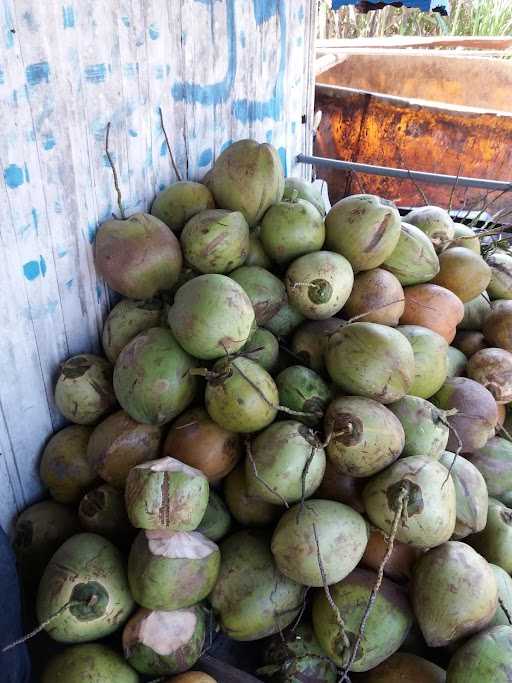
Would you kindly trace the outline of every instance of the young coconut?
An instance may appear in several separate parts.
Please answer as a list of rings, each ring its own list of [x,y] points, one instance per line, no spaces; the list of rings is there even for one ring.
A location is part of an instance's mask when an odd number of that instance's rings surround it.
[[[285,286],[277,277],[267,270],[256,266],[242,266],[231,273],[230,277],[238,283],[246,293],[250,300],[254,310],[256,321],[260,325],[265,323],[273,317],[287,301]]]
[[[231,514],[236,521],[243,526],[266,526],[273,523],[281,514],[282,510],[277,504],[269,503],[260,499],[249,495],[247,489],[244,464],[240,463],[224,480],[224,497],[228,508]]]
[[[250,232],[249,243],[249,248],[245,264],[247,266],[258,266],[265,269],[270,269],[272,266],[272,262],[265,252],[259,236],[259,227]]]
[[[421,550],[409,545],[395,541],[393,545],[393,549],[389,558],[386,562],[384,568],[384,575],[390,579],[398,583],[407,583],[412,575],[412,569],[415,562],[422,554]],[[386,540],[386,536],[382,530],[376,528],[372,528],[365,551],[361,559],[361,565],[378,573],[378,571],[388,551],[388,544]]]
[[[176,237],[164,222],[149,214],[137,213],[124,220],[112,219],[101,224],[97,233],[94,248],[96,270],[113,290],[128,298],[144,300],[150,299],[163,290],[171,289],[177,280],[182,266],[182,255],[180,245]]]
[[[288,268],[285,280],[289,301],[301,314],[310,319],[321,320],[328,318],[340,311],[349,297],[354,281],[352,269],[349,262],[341,255],[326,251],[318,251],[300,257],[293,261]]]
[[[126,482],[125,498],[128,515],[133,527],[152,530],[192,531],[199,525],[207,508],[209,489],[207,479],[201,471],[170,457],[166,457],[141,464],[131,469]]]
[[[232,522],[231,516],[224,502],[221,498],[214,490],[210,488],[208,503],[205,513],[196,531],[202,534],[207,538],[213,541],[217,542],[227,534],[230,529]]]
[[[287,577],[303,585],[317,587],[322,587],[325,582],[329,585],[340,581],[353,571],[361,559],[368,541],[368,527],[363,517],[347,505],[333,501],[321,500],[309,500],[303,505],[297,505],[286,511],[279,521],[272,537],[271,550],[279,570]],[[316,538],[321,551],[321,556],[324,573],[323,577],[319,566]]]
[[[512,353],[512,301],[500,301],[493,304],[492,308],[485,320],[482,330],[488,343],[492,346],[502,348]]]
[[[404,221],[419,228],[429,237],[437,251],[443,248],[444,244],[454,238],[455,225],[448,212],[440,207],[432,206],[423,206],[414,209],[404,217]]]
[[[185,261],[200,273],[228,273],[240,266],[245,262],[249,248],[249,228],[243,215],[237,211],[230,211],[219,209],[209,209],[196,214],[187,222],[180,236],[180,240]]]
[[[118,545],[122,545],[133,537],[134,531],[129,522],[125,508],[123,492],[107,484],[103,484],[87,493],[80,502],[78,509],[78,515],[82,528],[86,531],[98,534],[107,538]]]
[[[306,200],[314,206],[323,218],[326,212],[325,207],[325,203],[320,191],[311,183],[300,178],[292,177],[287,177],[285,180],[283,200],[292,200],[295,198]]]
[[[491,393],[481,385],[473,380],[461,377],[454,377],[448,379],[437,393],[432,398],[432,402],[438,407],[446,411],[457,410],[457,412],[447,417],[450,428],[450,435],[447,446],[450,451],[455,452],[470,453],[484,446],[493,435],[497,422],[497,412],[496,403]]]
[[[453,346],[449,346],[447,353],[447,378],[457,377],[463,375],[465,371],[468,359],[462,351]]]
[[[416,396],[407,395],[398,401],[388,405],[388,407],[401,423],[405,436],[405,442],[401,453],[403,457],[422,455],[437,461],[445,449],[449,438],[449,428],[447,424],[445,412],[436,408],[431,402]]]
[[[491,280],[491,269],[481,256],[464,247],[455,247],[445,251],[439,255],[440,270],[432,282],[448,289],[456,294],[463,303],[469,301],[484,292]]]
[[[200,657],[204,643],[206,627],[204,609],[197,605],[186,609],[178,609],[171,611],[163,611],[141,608],[132,617],[126,625],[123,632],[123,648],[125,657],[130,665],[140,673],[153,676],[168,675],[182,672],[192,667]]]
[[[394,204],[374,195],[360,194],[345,197],[336,203],[327,214],[326,221],[326,248],[344,256],[351,264],[354,272],[376,268],[389,258],[397,245],[400,235],[400,215]]]
[[[301,365],[293,365],[280,372],[275,379],[279,394],[280,404],[295,411],[302,413],[311,414],[311,416],[297,417],[300,421],[311,426],[317,425],[321,420],[326,407],[331,399],[331,389],[323,379],[314,371]]]
[[[85,491],[96,481],[97,475],[87,456],[88,443],[92,431],[90,427],[73,425],[63,429],[55,434],[50,438],[43,451],[39,471],[40,477],[43,483],[49,490],[50,494],[54,500],[60,503],[77,503]]]
[[[354,477],[368,477],[385,468],[399,457],[403,449],[405,440],[404,431],[397,417],[383,405],[371,399],[355,396],[344,396],[336,399],[330,404],[324,418],[324,431],[328,442],[326,448],[329,459],[341,473]]]
[[[269,373],[275,369],[278,363],[279,353],[279,343],[276,337],[269,331],[259,326],[244,347],[242,351],[245,356],[261,365]]]
[[[390,272],[381,268],[377,268],[362,272],[355,276],[352,291],[344,307],[344,314],[349,318],[357,318],[366,322],[370,322],[393,326],[397,325],[404,311],[404,296],[402,286],[396,277]]]
[[[219,548],[214,542],[197,532],[141,531],[133,543],[128,560],[128,578],[132,595],[138,604],[149,609],[160,610],[173,610],[191,606],[203,600],[210,592],[215,584],[219,572],[220,560]]]
[[[460,299],[451,291],[443,287],[431,283],[404,288],[405,307],[404,312],[400,320],[400,325],[419,325],[430,329],[444,337],[449,345],[453,340],[456,333],[456,327],[464,317],[464,306]]]
[[[360,628],[362,617],[377,578],[377,573],[358,567],[342,581],[331,586],[330,590],[334,603],[343,617],[345,633],[348,643],[341,636],[337,616],[328,601],[324,591],[317,591],[313,601],[312,620],[315,634],[321,646],[326,653],[338,666],[343,667],[348,664],[350,654]],[[372,669],[396,652],[405,639],[413,622],[413,615],[404,591],[385,577],[377,594],[355,659],[349,671],[364,672]]]
[[[456,524],[452,538],[457,541],[482,530],[486,527],[489,498],[486,483],[482,475],[472,462],[462,457],[456,457],[454,453],[446,451],[440,456],[440,461],[450,473],[455,487],[456,503]]]
[[[156,459],[158,455],[162,433],[161,427],[157,425],[142,424],[133,420],[125,411],[121,410],[109,416],[98,425],[91,434],[87,447],[87,460],[99,476],[106,482],[119,489],[124,489],[129,471],[133,467],[144,462]]]
[[[477,467],[485,479],[490,496],[496,497],[500,497],[512,489],[512,444],[509,439],[496,436],[493,436],[480,448],[471,454],[471,461],[475,467]]]
[[[320,487],[315,491],[316,498],[336,501],[348,505],[359,513],[365,513],[364,505],[362,499],[362,492],[366,480],[361,478],[356,478],[345,475],[340,472],[333,463],[330,458],[327,458],[325,472]]]
[[[480,256],[481,254],[480,240],[475,231],[468,226],[467,225],[455,222],[454,225],[454,238],[446,244],[446,250],[455,247],[463,247],[468,249]]]
[[[477,331],[481,331],[485,320],[491,309],[491,305],[485,292],[483,292],[470,301],[464,303],[464,316],[462,320],[458,325],[458,330]]]
[[[273,146],[267,143],[259,144],[255,140],[245,139],[234,143],[221,153],[208,175],[207,184],[213,195],[217,206],[243,213],[250,227],[258,225],[260,220],[271,205],[281,201],[284,190],[284,174],[277,152]]]
[[[245,476],[248,495],[275,504],[292,503],[311,496],[321,483],[325,469],[325,452],[318,442],[313,432],[306,426],[296,420],[285,420],[270,425],[256,437],[249,448],[245,464]]]
[[[221,568],[217,582],[209,597],[210,602],[222,629],[227,636],[238,641],[248,641],[260,639],[279,632],[295,620],[302,607],[304,595],[304,588],[280,573],[277,568],[270,550],[270,540],[267,533],[253,530],[243,530],[232,535],[221,543]]]
[[[302,324],[294,333],[291,343],[291,351],[302,360],[303,364],[309,367],[316,372],[323,373],[325,370],[324,355],[327,348],[330,335],[334,333],[344,322],[338,318],[329,318],[325,320],[308,321]]]
[[[229,359],[223,359],[217,362],[214,366],[205,390],[205,404],[209,415],[217,424],[229,431],[247,433],[261,430],[273,422],[277,414],[279,397],[277,388],[273,379],[259,364],[247,358],[239,357],[233,360]]]
[[[325,228],[323,219],[318,210],[308,201],[295,197],[291,197],[271,206],[262,218],[261,224],[260,239],[265,251],[273,261],[279,264],[285,264],[302,255],[320,250],[325,240]]]
[[[478,331],[467,331],[461,330],[456,333],[453,343],[454,346],[464,353],[464,354],[468,359],[479,351],[487,347],[487,345],[483,333]]]
[[[447,360],[448,344],[442,336],[427,328],[416,325],[401,325],[397,329],[407,338],[411,345],[414,353],[415,369],[414,381],[409,390],[409,395],[424,398],[429,398],[439,390],[446,380],[447,372]]]
[[[512,676],[512,661],[510,655],[512,648],[512,626],[496,626],[482,631],[463,644],[456,652],[450,661],[447,673],[447,683],[481,683],[485,682],[500,683],[508,683]]]
[[[396,513],[399,497],[402,491],[408,496],[404,504],[407,513],[406,518],[399,521],[396,538],[400,541],[414,545],[420,548],[430,548],[441,544],[449,540],[454,532],[456,520],[456,496],[453,480],[443,465],[425,456],[412,456],[399,459],[384,471],[372,477],[363,490],[363,498],[367,515],[374,525],[389,533]]]
[[[113,409],[116,404],[116,399],[112,385],[112,367],[106,359],[90,354],[81,354],[70,358],[62,365],[55,389],[55,401],[59,410],[65,418],[77,424],[88,425],[96,423],[100,418]]]
[[[102,638],[114,632],[125,622],[132,610],[134,604],[128,586],[124,562],[120,552],[111,542],[95,534],[81,533],[69,538],[55,553],[47,566],[39,585],[36,607],[38,622],[46,624],[45,630],[55,641],[71,643],[86,642]]]
[[[494,574],[488,562],[471,547],[459,541],[451,541],[430,550],[419,559],[414,568],[411,589],[411,596],[414,612],[428,647],[439,647],[448,645],[463,637],[477,632],[489,624],[495,614],[498,603],[497,584]]]
[[[181,346],[190,354],[201,359],[214,359],[239,350],[244,346],[250,336],[255,318],[254,311],[250,300],[242,287],[231,278],[220,274],[206,274],[195,278],[182,286],[177,292],[173,304],[169,310],[168,317],[169,326]]]
[[[168,679],[163,683],[222,683],[220,680],[218,681],[207,674],[202,672],[194,671],[189,671],[172,677],[172,679]]]
[[[151,299],[146,301],[123,299],[111,310],[105,322],[102,335],[102,343],[105,354],[110,362],[114,364],[125,345],[141,332],[159,325],[162,316],[163,304],[160,299]]]
[[[470,359],[467,366],[467,373],[468,377],[478,382],[488,389],[495,399],[497,403],[509,403],[512,399],[512,353],[502,349],[496,348],[486,348],[475,353]]]
[[[210,482],[215,482],[225,477],[235,466],[242,454],[242,445],[240,436],[236,433],[226,430],[210,419],[207,412],[202,408],[191,408],[180,415],[170,428],[163,446],[163,457],[172,457],[202,471]]]
[[[372,670],[357,679],[362,683],[396,683],[400,682],[407,683],[446,683],[446,675],[445,671],[435,664],[423,658],[416,655],[404,652],[397,652]]]
[[[398,331],[390,327],[373,323],[357,322],[342,327],[329,337],[328,347],[325,356],[327,370],[332,380],[346,393],[374,399],[385,404],[393,402],[407,394],[414,380],[415,367],[413,350],[408,340]]]
[[[201,183],[190,181],[179,181],[172,184],[157,194],[151,206],[151,214],[161,220],[174,232],[179,233],[188,221],[199,212],[215,208],[213,196],[207,187]]]
[[[383,262],[382,267],[396,276],[403,287],[428,282],[439,272],[439,260],[432,243],[428,236],[421,229],[402,221],[400,231],[400,236],[397,244],[389,257]]]
[[[88,680],[98,683],[139,683],[139,676],[126,662],[120,654],[106,646],[98,643],[71,646],[51,658],[43,673],[41,683],[84,683]]]
[[[488,561],[497,565],[510,574],[512,573],[512,510],[495,499],[490,498],[487,517],[487,523],[483,531],[471,537],[469,541]]]
[[[277,312],[277,313],[264,323],[263,326],[279,338],[286,337],[292,333],[305,319],[304,315],[287,301]]]
[[[510,619],[512,615],[512,577],[501,567],[494,564],[489,564],[496,578],[498,590],[498,606],[494,616],[488,627],[503,625],[510,626]]]
[[[493,299],[499,299],[503,300],[512,299],[512,255],[500,251],[496,251],[487,257],[487,263],[491,269],[491,279],[488,288],[488,294]]]

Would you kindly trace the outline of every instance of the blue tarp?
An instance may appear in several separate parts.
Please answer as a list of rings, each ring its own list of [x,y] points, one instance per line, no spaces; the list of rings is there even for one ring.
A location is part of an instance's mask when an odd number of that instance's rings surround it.
[[[400,2],[393,0],[386,1],[376,0],[366,0],[362,3],[361,0],[332,0],[332,9],[338,9],[343,6],[350,5],[359,5],[364,10],[381,8],[388,5],[403,6],[410,8],[417,8],[425,12],[434,11],[441,13],[443,15],[448,15],[450,10],[449,0],[404,0]]]

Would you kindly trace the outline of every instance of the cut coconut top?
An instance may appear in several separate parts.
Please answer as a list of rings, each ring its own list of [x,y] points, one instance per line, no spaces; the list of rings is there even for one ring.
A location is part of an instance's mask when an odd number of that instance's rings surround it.
[[[218,547],[215,543],[199,532],[174,532],[162,531],[145,531],[150,553],[155,556],[159,556],[171,559],[202,559],[207,557],[213,553],[219,551]]]
[[[204,474],[198,469],[189,466],[179,460],[169,457],[165,457],[160,459],[142,463],[136,466],[135,469],[149,469],[155,472],[173,472],[177,471],[184,472],[192,476],[197,476],[204,477]]]
[[[195,631],[197,623],[197,616],[194,608],[169,611],[163,611],[140,609],[127,625],[123,637],[124,648],[130,651],[138,642],[144,645],[159,655],[166,656],[173,654],[190,641]]]

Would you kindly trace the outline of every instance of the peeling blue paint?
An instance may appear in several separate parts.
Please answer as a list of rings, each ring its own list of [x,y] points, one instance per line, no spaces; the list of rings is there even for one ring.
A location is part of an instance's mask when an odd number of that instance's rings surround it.
[[[27,81],[30,86],[34,86],[43,82],[49,83],[49,77],[50,71],[48,62],[39,62],[27,66],[25,72],[26,70],[26,77]]]
[[[73,277],[65,282],[65,285],[67,289],[71,289],[71,288],[73,284]]]
[[[103,294],[103,290],[102,286],[98,283],[96,285],[96,291],[97,301],[100,302],[102,298]]]
[[[54,209],[55,213],[60,214],[63,212],[63,208],[61,203],[59,201],[55,201],[54,204]]]
[[[43,148],[48,151],[54,148],[56,144],[53,134],[50,133],[43,136]]]
[[[31,212],[33,228],[34,228],[36,235],[40,234],[39,233],[39,230],[38,213],[35,207],[32,207]]]
[[[64,29],[74,28],[75,24],[74,10],[73,6],[70,5],[62,7],[63,17],[63,23]]]
[[[36,279],[40,276],[44,277],[47,271],[46,263],[44,258],[41,254],[39,260],[34,260],[26,262],[23,266],[23,271],[24,275],[27,280],[32,281]]]
[[[296,129],[296,125],[297,127],[296,121],[293,121],[291,125],[291,131],[292,135],[295,135]]]
[[[159,35],[160,35],[158,27],[154,24],[151,24],[148,29],[149,37],[150,35],[151,40],[155,40],[158,39]]]
[[[304,7],[305,6],[301,5],[297,13],[297,17],[300,22],[303,22],[305,16]]]
[[[24,164],[24,172],[25,180],[26,182],[30,182],[30,177],[28,167],[26,161]]]
[[[57,250],[57,254],[58,258],[62,258],[68,254],[68,250],[62,247],[58,247]]]
[[[129,128],[128,133],[130,136],[131,137],[138,137],[138,135],[137,131],[133,130],[134,129],[130,129]]]
[[[253,6],[255,19],[257,24],[260,25],[268,20],[277,13],[277,5],[280,0],[253,0]]]
[[[0,67],[0,84],[4,84],[5,81],[4,74],[3,70]]]
[[[165,188],[166,187],[164,183],[160,183],[159,186],[159,191],[163,191]]]
[[[162,80],[164,77],[164,69],[163,65],[154,65],[153,68],[154,77],[158,80]]]
[[[15,88],[12,92],[12,98],[14,106],[16,106],[17,108],[18,102],[17,90]]]
[[[50,300],[45,304],[32,304],[28,307],[22,309],[23,314],[27,319],[32,320],[39,319],[50,316],[57,310],[59,303],[57,300]]]
[[[125,27],[129,27],[130,25],[130,21],[128,16],[122,16],[121,19]]]
[[[242,48],[245,48],[246,44],[246,38],[245,33],[244,31],[240,31],[240,43]]]
[[[11,164],[4,169],[4,178],[6,183],[9,188],[14,189],[18,187],[24,183],[24,176],[22,168],[21,168],[15,164]]]
[[[87,228],[87,237],[90,244],[94,242],[96,235],[97,229],[97,225],[92,223],[90,223]]]
[[[301,36],[299,36],[296,41],[297,46],[302,46],[303,40]]]
[[[129,78],[135,78],[137,75],[139,68],[139,67],[138,63],[128,63],[123,66],[123,69],[126,77]]]
[[[106,67],[104,63],[90,65],[85,68],[85,77],[89,82],[94,83],[104,82],[106,75]]]
[[[12,48],[14,44],[14,23],[13,19],[8,3],[5,2],[1,4],[3,5],[4,24],[6,28],[5,40],[7,48]]]
[[[273,135],[273,131],[271,130],[267,130],[265,136],[267,144],[272,142]]]
[[[226,149],[233,144],[233,141],[230,139],[228,140],[222,144],[220,151],[221,153]]]
[[[277,151],[282,165],[285,177],[287,176],[287,160],[286,149],[283,147],[279,147]]]
[[[208,166],[211,162],[213,157],[213,153],[211,148],[206,148],[208,149],[203,150],[200,155],[198,161],[198,165],[199,167],[203,167]]]
[[[166,156],[167,152],[168,152],[167,145],[165,141],[164,140],[161,144],[160,151],[160,156]]]

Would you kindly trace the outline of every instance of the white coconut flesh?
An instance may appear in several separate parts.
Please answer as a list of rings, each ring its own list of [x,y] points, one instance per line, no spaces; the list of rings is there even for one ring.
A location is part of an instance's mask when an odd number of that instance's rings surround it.
[[[194,610],[180,609],[169,612],[141,610],[141,613],[134,618],[127,628],[126,641],[125,645],[129,650],[139,643],[147,647],[160,656],[170,656],[191,641],[197,625],[197,616]]]
[[[189,559],[194,560],[203,559],[218,551],[218,546],[199,532],[176,532],[154,531],[145,531],[150,555],[173,559]]]
[[[170,457],[166,457],[160,459],[139,464],[133,469],[149,469],[154,472],[182,472],[192,477],[198,476],[204,479],[204,474],[198,469],[191,467],[176,459]]]

